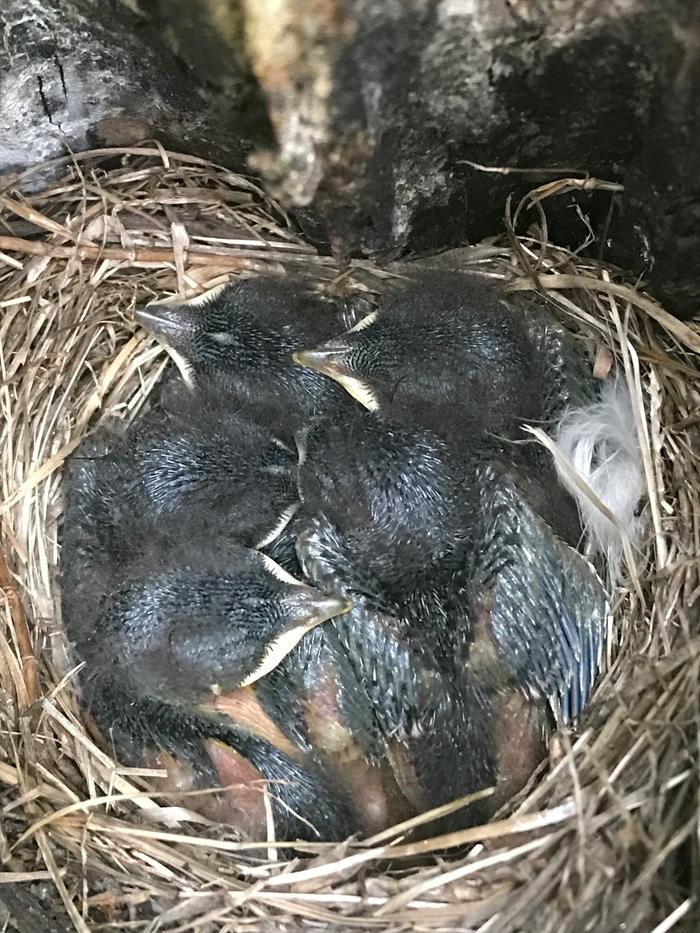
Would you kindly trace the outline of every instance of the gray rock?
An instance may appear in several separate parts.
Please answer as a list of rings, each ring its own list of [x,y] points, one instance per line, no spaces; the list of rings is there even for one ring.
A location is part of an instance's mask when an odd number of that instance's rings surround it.
[[[274,191],[289,207],[310,207],[338,251],[389,257],[429,251],[474,241],[502,229],[503,207],[509,193],[517,199],[554,175],[525,169],[559,169],[561,175],[584,173],[627,184],[628,191],[612,203],[610,191],[547,201],[552,238],[577,246],[586,237],[586,224],[572,207],[577,203],[601,239],[612,243],[605,256],[652,275],[652,282],[686,312],[698,295],[688,256],[700,246],[700,208],[695,167],[700,156],[699,69],[700,29],[693,0],[339,0],[245,1],[252,65],[265,91],[278,143],[276,151],[257,156],[256,162]],[[510,173],[481,170],[478,166],[516,168]]]
[[[355,253],[387,260],[460,246],[502,231],[504,205],[554,177],[590,175],[624,184],[625,191],[592,190],[546,200],[550,239],[577,248],[592,230],[591,252],[647,278],[653,291],[680,315],[698,310],[697,257],[700,252],[700,11],[695,0],[120,0],[4,0],[0,14],[0,171],[92,145],[128,144],[154,134],[175,148],[241,168],[255,139],[250,165],[298,219],[312,241],[332,249],[341,260]],[[521,217],[520,232],[540,217],[532,210]],[[148,14],[150,24],[125,10],[127,2]]]
[[[143,23],[127,9],[107,0],[3,0],[0,10],[0,172],[29,165],[90,146],[128,145],[155,135],[183,150],[204,155],[231,165],[244,165],[245,146],[235,120],[236,101],[228,101],[226,112],[211,105],[197,87],[196,82],[157,42]]]

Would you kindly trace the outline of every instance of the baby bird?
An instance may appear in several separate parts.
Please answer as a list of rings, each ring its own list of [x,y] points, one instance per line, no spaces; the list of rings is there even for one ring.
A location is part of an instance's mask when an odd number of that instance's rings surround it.
[[[406,817],[410,812],[408,801],[400,791],[385,758],[368,685],[360,679],[332,621],[313,630],[260,686],[259,694],[269,709],[276,708],[287,730],[292,729],[296,739],[341,792],[351,809],[354,829],[366,834],[373,834]],[[275,699],[283,694],[295,698],[279,708]]]
[[[235,410],[226,399],[203,390],[194,395],[180,386],[171,386],[165,399],[138,422],[121,432],[101,431],[83,443],[69,465],[66,486],[65,532],[69,545],[83,536],[95,559],[106,559],[116,566],[156,539],[166,544],[184,526],[190,539],[220,537],[250,547],[264,547],[280,533],[299,506],[296,485],[297,455],[245,410]]]
[[[513,444],[523,421],[556,422],[565,406],[589,398],[593,382],[565,333],[551,317],[537,317],[491,282],[473,274],[423,271],[398,297],[359,320],[289,279],[239,280],[202,301],[145,308],[136,317],[167,346],[187,384],[171,382],[150,414],[123,435],[97,434],[70,463],[63,540],[63,608],[69,635],[87,666],[86,693],[97,725],[125,761],[164,767],[169,790],[222,788],[202,811],[258,839],[265,836],[271,812],[277,839],[340,839],[355,831],[376,832],[395,820],[493,784],[496,794],[441,823],[444,830],[482,820],[523,784],[543,754],[543,738],[555,719],[574,723],[586,706],[601,660],[606,597],[592,567],[575,550],[581,531],[575,507],[538,448]]]
[[[374,714],[378,750],[396,788],[392,800],[404,800],[409,816],[455,800],[469,791],[487,788],[492,782],[491,751],[480,705],[468,705],[462,684],[458,686],[451,657],[454,652],[447,630],[448,621],[438,593],[431,593],[423,615],[417,609],[416,601],[400,610],[384,611],[377,607],[377,601],[348,588],[338,567],[344,566],[340,543],[333,540],[333,529],[317,518],[298,540],[300,556],[308,575],[328,591],[353,593],[353,607],[332,626],[367,694]],[[486,818],[488,811],[478,803],[430,828],[445,831]],[[339,554],[337,565],[332,559]]]
[[[134,763],[157,759],[168,768],[171,782],[185,788],[236,784],[219,802],[216,815],[244,830],[264,836],[266,823],[263,789],[269,786],[276,827],[282,838],[317,838],[319,833],[341,838],[353,829],[348,806],[257,699],[255,688],[313,628],[349,608],[348,601],[324,594],[291,578],[263,554],[229,543],[192,541],[184,537],[164,548],[152,549],[121,570],[120,579],[103,581],[104,594],[97,615],[88,619],[77,595],[64,587],[63,605],[66,629],[86,667],[85,695],[98,728],[109,738],[122,758]],[[285,708],[294,701],[293,695],[281,693],[277,701]],[[237,695],[241,714],[232,719],[233,695]],[[63,559],[68,563],[77,556],[68,552]],[[243,823],[237,819],[241,806],[245,812]]]
[[[505,295],[502,285],[475,273],[425,270],[379,308],[341,336],[293,354],[298,363],[335,380],[366,408],[396,422],[462,433],[464,418],[488,431],[513,436],[523,421],[542,421],[550,418],[580,395],[579,382],[585,395],[592,380],[574,364],[582,355],[571,347],[573,340],[542,307],[533,309],[529,303]]]
[[[575,547],[581,535],[576,506],[556,480],[553,468],[547,465],[534,476],[522,446],[467,430],[465,439],[456,445],[432,430],[406,427],[358,410],[342,424],[319,425],[308,434],[298,479],[303,511],[295,516],[294,526],[299,534],[305,521],[321,513],[341,535],[353,588],[382,600],[385,608],[404,605],[410,589],[429,591],[463,567],[466,553],[477,544],[474,519],[480,509],[480,490],[474,482],[475,470],[492,461],[509,465],[535,509],[563,540]]]
[[[343,788],[354,809],[355,823],[364,833],[373,834],[410,815],[409,803],[399,789],[386,761],[386,751],[379,734],[374,707],[373,689],[358,675],[335,624],[331,623],[314,630],[270,676],[269,681],[285,680],[299,700],[297,732],[337,785]],[[308,526],[308,517],[301,511],[296,513],[284,530],[264,551],[294,576],[303,577],[303,572],[297,553],[297,541]],[[355,625],[355,615],[347,624]],[[286,710],[287,722],[291,712]]]
[[[134,571],[139,581],[144,568],[173,569],[176,600],[178,582],[184,577],[195,591],[186,597],[194,606],[196,593],[209,606],[211,583],[225,578],[195,575],[192,555],[216,553],[222,573],[238,560],[241,539],[285,560],[289,572],[301,574],[294,547],[296,532],[293,526],[268,543],[259,537],[277,513],[271,506],[289,491],[291,456],[254,425],[243,422],[223,404],[203,404],[201,397],[168,389],[167,408],[154,410],[122,436],[100,435],[86,443],[69,465],[62,554],[64,611],[76,642],[94,646],[98,675],[92,705],[100,724],[107,723],[113,741],[124,760],[158,762],[168,770],[170,789],[190,788],[217,781],[255,787],[209,808],[209,815],[261,835],[263,774],[307,789],[308,799],[285,797],[292,810],[316,818],[310,806],[315,787],[323,801],[332,799],[329,785],[313,775],[332,774],[338,788],[336,804],[323,810],[326,830],[336,839],[360,829],[368,833],[384,828],[397,812],[376,753],[368,701],[340,646],[317,630],[305,637],[277,667],[253,685],[236,685],[235,671],[246,659],[244,651],[262,643],[253,628],[245,640],[232,628],[229,648],[214,620],[201,626],[203,609],[193,614],[192,630],[159,631],[154,606],[163,608],[168,629],[176,606],[163,602],[170,589],[159,588],[160,576],[123,587]],[[215,695],[186,666],[189,657],[198,659],[213,676],[210,664],[219,663],[222,675]],[[93,638],[94,620],[117,611],[116,635],[127,644],[107,639],[105,621]],[[126,626],[122,599],[130,606],[140,592],[136,604],[146,615],[129,614],[143,629],[141,635]],[[277,833],[302,834],[310,830],[288,816],[277,819]],[[220,719],[217,729],[202,720],[197,701],[204,695],[205,712]],[[105,667],[129,665],[123,677],[106,678]],[[263,604],[254,612],[247,597],[241,609],[262,619]],[[268,566],[288,581],[282,569],[265,557]],[[239,809],[252,794],[244,821]],[[144,739],[144,723],[157,723]],[[343,813],[342,822],[331,824],[331,815]],[[124,710],[133,710],[135,719],[124,718]],[[129,683],[129,672],[134,673],[138,687]],[[138,691],[151,683],[149,696]],[[144,656],[144,644],[155,654]]]
[[[340,390],[317,374],[294,365],[291,356],[299,346],[323,341],[351,325],[361,304],[354,302],[339,303],[325,300],[298,279],[262,277],[234,281],[223,288],[184,304],[151,305],[136,312],[136,319],[166,346],[188,384],[199,387],[209,384],[217,391],[248,405],[263,406],[268,424],[274,414],[277,427],[284,432],[331,406],[346,408],[347,402]]]
[[[535,291],[507,291],[503,284],[480,275],[483,283],[491,282],[491,287],[499,292],[508,305],[522,315],[534,352],[533,362],[545,372],[545,421],[555,421],[564,410],[593,402],[598,386],[597,381],[591,379],[592,363],[585,345],[557,320],[547,299]],[[402,277],[398,282],[408,279],[420,282],[425,274],[445,273],[452,274],[459,273],[473,281],[478,274],[473,266],[475,249],[467,246],[420,259],[389,264],[388,269]],[[402,285],[396,285],[388,291],[401,293]],[[467,284],[466,291],[473,287]]]
[[[542,754],[542,737],[553,713],[569,723],[580,717],[600,664],[606,608],[604,592],[593,570],[571,546],[579,532],[574,505],[551,478],[532,476],[490,438],[474,437],[471,447],[454,448],[436,434],[381,423],[369,413],[352,424],[324,431],[323,456],[315,456],[312,445],[299,474],[303,513],[311,518],[296,544],[304,571],[318,588],[351,598],[354,609],[334,625],[362,679],[368,682],[399,785],[408,798],[432,806],[493,783],[499,788],[495,803],[522,785]]]
[[[129,681],[134,689],[176,703],[189,703],[254,682],[276,667],[310,629],[349,608],[346,600],[323,594],[291,578],[263,554],[231,544],[222,547],[218,541],[206,550],[201,541],[182,540],[172,542],[170,547],[140,556],[133,566],[125,567],[118,585],[109,589],[101,616],[86,627],[82,618],[76,626],[70,598],[65,626],[87,662],[107,675],[117,669],[119,679]]]
[[[454,677],[449,661],[453,651],[447,611],[454,569],[460,564],[458,512],[460,508],[460,477],[452,477],[436,453],[445,443],[432,436],[421,437],[400,426],[390,430],[371,414],[358,414],[349,422],[317,431],[309,437],[306,458],[300,470],[300,490],[304,506],[293,522],[303,528],[297,539],[297,550],[306,574],[321,590],[351,597],[354,609],[332,626],[368,695],[373,709],[383,758],[390,766],[395,784],[414,813],[448,802],[471,790],[488,786],[490,751],[484,744],[476,712],[469,713],[453,683]],[[458,817],[474,822],[486,815],[478,804]],[[441,828],[447,829],[456,824],[448,820]]]

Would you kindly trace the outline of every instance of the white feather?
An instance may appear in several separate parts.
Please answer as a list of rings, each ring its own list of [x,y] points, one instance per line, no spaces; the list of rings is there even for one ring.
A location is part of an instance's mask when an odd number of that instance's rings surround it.
[[[614,516],[634,547],[639,545],[645,522],[639,511],[644,490],[642,457],[636,431],[631,399],[627,387],[621,378],[604,385],[599,400],[586,406],[565,412],[557,428],[556,441],[561,451],[580,477]],[[623,542],[618,528],[581,490],[555,459],[559,479],[576,501],[588,539],[589,551],[602,554],[607,558],[610,575],[614,580],[619,576],[623,555]]]

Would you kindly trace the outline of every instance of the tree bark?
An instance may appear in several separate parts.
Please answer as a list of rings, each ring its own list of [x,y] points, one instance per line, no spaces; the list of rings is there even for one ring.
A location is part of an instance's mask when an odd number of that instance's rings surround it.
[[[203,155],[231,166],[244,166],[247,146],[237,119],[237,100],[228,100],[224,109],[213,105],[198,88],[196,80],[162,47],[144,22],[114,0],[2,0],[0,16],[0,172],[37,163],[69,151],[104,145],[128,145],[152,136],[188,152]]]
[[[700,199],[696,167],[700,152],[700,25],[693,0],[244,0],[251,63],[266,94],[278,149],[258,156],[256,162],[274,191],[290,207],[311,206],[338,250],[390,257],[459,245],[502,230],[503,206],[509,193],[519,198],[536,185],[557,176],[527,169],[559,170],[561,175],[584,173],[624,183],[627,191],[612,202],[609,191],[575,197],[610,257],[650,276],[653,284],[686,313],[697,306],[695,262],[700,246]],[[554,238],[578,246],[588,233],[570,199],[546,204]],[[487,171],[492,167],[516,169],[512,172]]]
[[[260,172],[268,187],[298,219],[313,242],[331,247],[340,259],[359,254],[388,260],[460,246],[502,231],[504,204],[557,177],[591,175],[621,184],[625,191],[588,190],[549,199],[545,204],[550,239],[576,248],[592,233],[589,253],[622,265],[649,282],[651,290],[682,316],[698,310],[697,257],[700,251],[700,7],[697,0],[127,0],[148,15],[154,28],[127,12],[122,0],[4,0],[0,17],[0,170],[38,162],[71,148],[132,143],[152,135],[181,150]],[[533,211],[524,216],[522,229],[540,217]]]
[[[69,933],[75,928],[65,914],[53,886],[46,884],[24,884],[8,884],[0,886],[0,922],[3,930],[15,930],[19,933]]]

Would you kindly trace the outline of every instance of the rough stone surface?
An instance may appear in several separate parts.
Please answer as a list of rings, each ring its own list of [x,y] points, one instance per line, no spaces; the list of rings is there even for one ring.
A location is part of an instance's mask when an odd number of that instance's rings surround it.
[[[240,167],[250,149],[243,139],[257,142],[249,164],[294,214],[314,242],[331,247],[340,259],[355,254],[392,259],[459,246],[502,231],[504,205],[554,177],[584,173],[623,184],[624,193],[597,190],[550,198],[545,202],[550,238],[574,248],[595,235],[588,251],[633,270],[678,314],[693,314],[700,301],[696,268],[700,249],[700,7],[699,0],[2,0],[0,14],[0,169],[29,164],[85,145],[124,144],[155,134],[179,149]],[[521,217],[520,232],[539,217],[533,210]],[[126,4],[143,14],[135,19]]]
[[[141,21],[120,4],[106,0],[3,0],[0,10],[0,171],[30,165],[62,154],[96,145],[128,145],[155,135],[185,151],[204,154],[232,165],[244,165],[245,151],[235,113],[235,101],[228,102],[225,118],[211,106],[171,55],[159,47]]]
[[[3,884],[0,888],[0,919],[1,929],[21,933],[68,933],[75,929],[63,910],[53,885],[36,883],[32,884]]]
[[[697,305],[697,278],[688,265],[689,253],[700,248],[700,202],[695,178],[700,146],[698,54],[700,37],[694,0],[244,0],[252,65],[267,96],[278,149],[257,156],[256,164],[289,207],[310,207],[338,252],[396,257],[470,242],[502,229],[503,206],[509,193],[517,198],[552,176],[545,173],[503,173],[481,171],[473,165],[580,172],[625,183],[628,191],[612,203],[609,191],[547,202],[552,235],[577,246],[588,233],[577,203],[608,250],[604,255],[650,275],[652,284],[686,313]]]
[[[700,315],[700,2],[692,0],[688,5],[696,12],[685,24],[671,19],[669,28],[659,40],[665,42],[665,66],[660,73],[641,144],[625,167],[623,178],[625,193],[610,230],[611,253],[619,263],[647,276],[652,291],[680,316]]]

